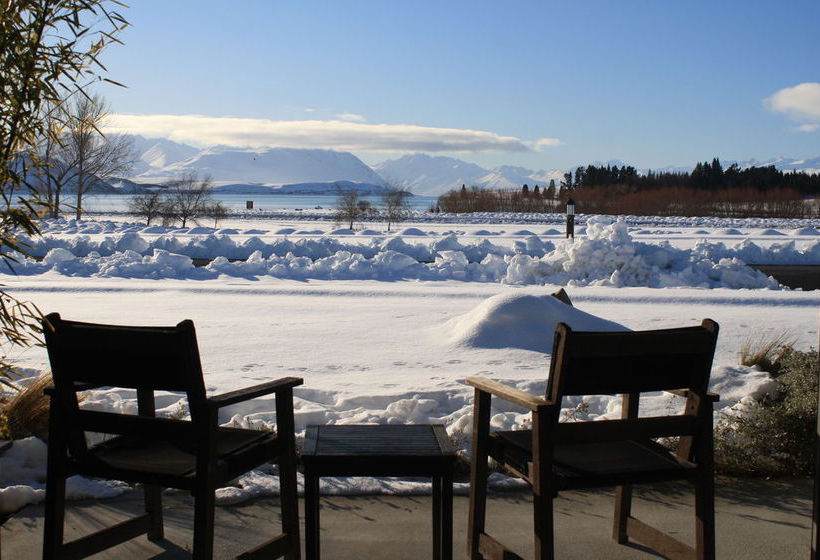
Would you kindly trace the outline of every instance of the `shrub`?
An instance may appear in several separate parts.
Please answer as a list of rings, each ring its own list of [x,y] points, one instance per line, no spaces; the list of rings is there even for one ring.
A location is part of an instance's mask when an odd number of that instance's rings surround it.
[[[784,332],[779,335],[773,336],[768,335],[750,336],[740,348],[740,363],[747,367],[758,366],[761,370],[769,372],[774,376],[779,375],[782,364],[781,360],[794,344],[794,339],[789,333]]]
[[[34,435],[45,441],[48,439],[48,427],[49,399],[42,391],[52,383],[51,374],[43,374],[13,396],[0,409],[0,438],[19,439]]]
[[[717,421],[715,429],[716,468],[723,473],[761,476],[784,475],[804,475],[813,473],[817,416],[819,367],[817,350],[803,352],[786,346],[780,357],[779,394],[750,404],[744,409],[732,414],[725,414]]]

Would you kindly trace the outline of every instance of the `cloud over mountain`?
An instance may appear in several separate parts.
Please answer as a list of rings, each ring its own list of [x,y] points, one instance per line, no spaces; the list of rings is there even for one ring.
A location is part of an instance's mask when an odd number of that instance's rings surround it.
[[[284,146],[298,148],[375,152],[531,152],[560,142],[556,139],[544,138],[528,140],[487,131],[398,124],[375,124],[345,120],[322,120],[278,121],[263,119],[216,117],[197,115],[136,115],[114,114],[105,128],[108,132],[134,134],[150,137],[162,137],[173,141],[203,146],[216,145],[259,148]]]

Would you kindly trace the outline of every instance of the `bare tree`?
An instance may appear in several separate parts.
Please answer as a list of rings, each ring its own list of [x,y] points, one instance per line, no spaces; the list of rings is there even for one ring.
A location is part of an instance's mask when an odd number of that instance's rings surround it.
[[[349,229],[353,229],[354,223],[372,214],[373,210],[371,205],[368,201],[361,199],[355,189],[350,188],[348,189],[340,189],[339,193],[335,206],[335,218],[339,223],[347,222],[349,225]]]
[[[137,216],[146,218],[146,224],[150,225],[152,219],[160,217],[164,210],[164,201],[159,191],[152,191],[134,196],[129,202],[129,211]]]
[[[50,217],[57,218],[60,212],[61,198],[64,187],[72,177],[73,170],[71,165],[64,161],[63,147],[65,138],[63,134],[69,116],[65,108],[66,102],[62,100],[58,103],[48,103],[44,106],[42,118],[44,126],[38,142],[38,156],[41,166],[34,167],[34,179],[27,182],[28,187],[37,200],[44,203]]]
[[[221,201],[213,201],[207,205],[203,214],[214,220],[214,229],[218,226],[219,221],[225,218],[228,214],[228,210]]]
[[[82,199],[84,194],[106,179],[128,173],[134,161],[132,141],[124,135],[112,136],[104,136],[100,129],[109,112],[108,105],[98,96],[91,97],[83,95],[78,97],[68,110],[69,114],[67,131],[62,141],[62,148],[58,157],[71,171],[69,175],[76,190],[76,219],[80,220],[82,212]]]
[[[412,195],[409,191],[394,187],[390,187],[381,194],[383,209],[383,215],[387,222],[387,230],[390,231],[392,223],[403,221],[407,216],[409,212],[408,198]]]
[[[187,172],[179,179],[167,184],[163,214],[166,219],[174,221],[180,220],[182,227],[186,227],[187,221],[205,215],[208,207],[212,206],[214,201],[210,198],[212,193],[212,181],[206,176],[200,179],[195,171]]]

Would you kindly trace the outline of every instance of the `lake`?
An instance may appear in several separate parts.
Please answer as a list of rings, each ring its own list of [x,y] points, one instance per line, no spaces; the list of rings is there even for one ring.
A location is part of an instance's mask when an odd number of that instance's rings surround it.
[[[247,201],[253,201],[255,210],[282,210],[313,209],[320,207],[327,209],[333,208],[337,199],[337,195],[293,195],[271,194],[214,194],[211,198],[221,202],[228,210],[245,210]],[[121,194],[85,195],[83,199],[83,206],[86,211],[107,212],[120,212],[127,211],[129,202],[133,195]],[[438,197],[424,196],[413,196],[408,198],[408,206],[414,210],[426,210],[436,203]],[[361,198],[370,202],[373,206],[378,207],[382,205],[381,198],[377,196],[366,196]]]

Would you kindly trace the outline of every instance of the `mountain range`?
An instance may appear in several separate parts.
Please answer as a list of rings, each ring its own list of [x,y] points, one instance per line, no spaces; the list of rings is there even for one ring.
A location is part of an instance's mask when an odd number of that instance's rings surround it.
[[[418,195],[437,196],[462,185],[501,188],[515,188],[524,184],[544,186],[554,179],[558,184],[565,170],[532,170],[521,167],[505,165],[490,169],[455,158],[417,153],[382,162],[371,168],[351,153],[330,150],[283,148],[244,149],[220,146],[201,149],[164,139],[132,136],[136,160],[132,173],[126,184],[159,184],[193,171],[210,176],[219,191],[236,193],[269,192],[314,194],[337,191],[343,182],[367,193],[376,194],[386,187],[400,187]],[[724,161],[724,168],[735,162],[741,167],[773,165],[780,170],[801,170],[811,173],[820,173],[820,156],[810,159],[773,158],[769,160]],[[669,166],[655,171],[691,171],[692,167]],[[612,160],[603,164],[621,166],[624,162]]]

